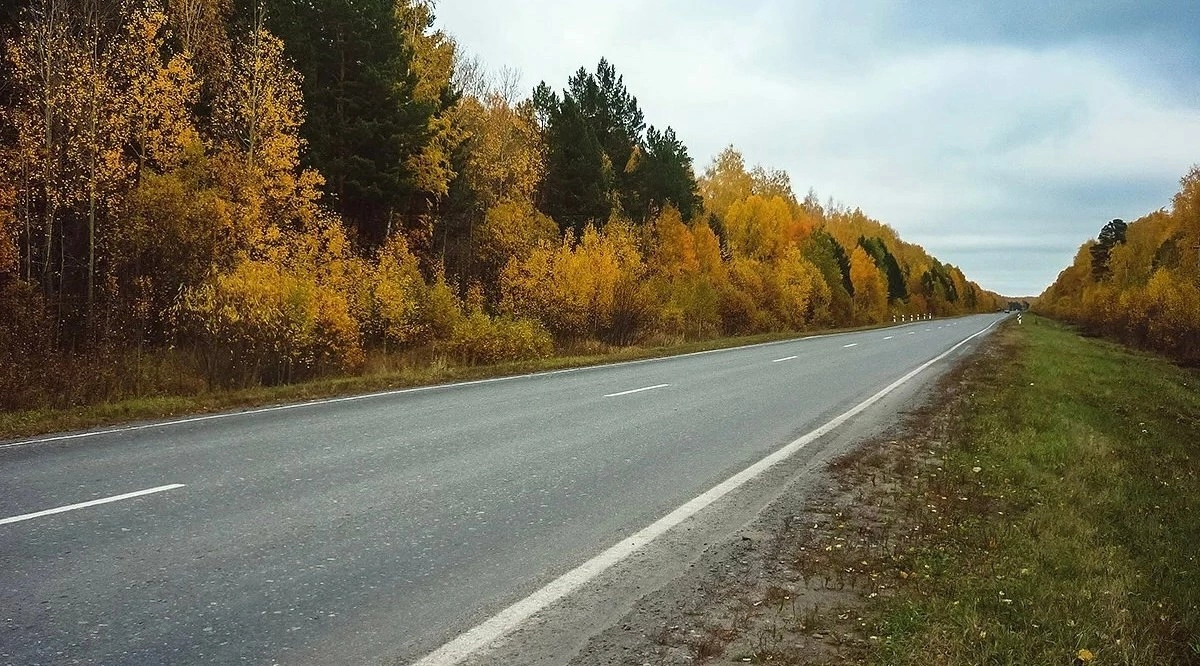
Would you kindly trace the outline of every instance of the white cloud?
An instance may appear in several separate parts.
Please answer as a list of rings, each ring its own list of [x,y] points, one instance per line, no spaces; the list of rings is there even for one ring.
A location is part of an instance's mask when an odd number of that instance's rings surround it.
[[[1147,81],[1120,57],[1119,47],[1071,37],[1038,46],[994,44],[978,46],[913,39],[888,32],[896,10],[893,5],[769,2],[728,4],[618,0],[601,5],[549,0],[504,3],[475,0],[448,0],[438,5],[439,23],[491,66],[515,66],[523,71],[529,87],[541,79],[560,89],[573,71],[607,56],[638,98],[650,125],[673,125],[701,169],[716,152],[732,142],[749,161],[786,169],[800,192],[809,188],[863,209],[991,289],[1028,294],[1042,290],[1072,258],[1076,247],[1110,217],[1134,218],[1166,204],[1200,144],[1200,109],[1164,95],[1160,80]],[[1026,259],[1016,263],[1012,255],[1020,246],[1029,249]]]

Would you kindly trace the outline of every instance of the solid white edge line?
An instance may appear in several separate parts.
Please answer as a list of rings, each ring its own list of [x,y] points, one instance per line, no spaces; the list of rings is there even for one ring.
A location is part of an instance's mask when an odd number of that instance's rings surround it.
[[[783,358],[773,360],[772,363],[778,363],[793,360],[799,357],[794,355]]]
[[[942,360],[974,338],[988,332],[998,321],[969,336],[934,358],[924,363],[849,410],[781,448],[671,512],[653,523],[561,576],[415,662],[412,666],[452,666],[512,631],[529,618],[582,586],[609,568],[631,555],[664,533],[794,454],[808,444],[820,438],[860,413],[934,364]]]
[[[176,483],[99,499],[69,505],[21,515],[0,519],[0,525],[19,522],[60,513],[134,498],[184,487],[186,485]]]
[[[651,386],[604,395],[603,397],[607,398],[623,396],[648,391],[667,387],[671,384],[659,384],[657,385]]]

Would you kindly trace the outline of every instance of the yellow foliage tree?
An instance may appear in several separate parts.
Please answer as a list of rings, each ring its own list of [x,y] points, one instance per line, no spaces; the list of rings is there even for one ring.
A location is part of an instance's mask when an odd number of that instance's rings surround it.
[[[770,273],[770,267],[759,260],[735,255],[727,264],[728,279],[721,291],[720,305],[723,325],[728,332],[743,334],[781,329],[783,325],[775,315],[774,302],[778,300]]]
[[[717,271],[721,263],[718,241],[705,224],[690,228],[683,223],[680,213],[672,207],[668,207],[656,218],[652,229],[653,245],[648,262],[648,269],[652,276],[650,286],[655,295],[658,331],[667,335],[698,339],[719,335],[720,316],[716,286]]]
[[[500,273],[510,259],[523,260],[539,245],[552,243],[558,239],[558,228],[555,222],[536,209],[525,199],[499,201],[487,210],[485,221],[473,238],[474,253],[479,263],[478,275],[482,278],[483,284],[493,287],[498,284]]]
[[[855,245],[850,257],[850,277],[854,290],[853,298],[855,315],[861,323],[877,323],[882,321],[887,313],[887,289],[886,280],[869,255],[860,246]]]
[[[480,210],[488,210],[502,200],[521,202],[533,200],[535,192],[544,171],[544,154],[540,132],[537,127],[532,106],[527,102],[514,106],[500,93],[491,90],[481,98],[465,97],[459,104],[458,119],[465,136],[466,162],[462,174]]]
[[[241,157],[241,168],[260,178],[268,202],[280,207],[296,193],[298,182],[299,154],[303,144],[298,132],[304,116],[299,74],[285,60],[283,43],[265,28],[262,11],[256,9],[254,26],[235,44],[229,80],[215,103],[214,124],[223,147]],[[306,179],[319,181],[319,176],[305,173]]]
[[[791,330],[802,330],[828,321],[831,298],[830,289],[820,272],[811,262],[804,258],[797,247],[790,246],[778,264],[779,300],[777,307],[777,315]]]
[[[193,109],[199,98],[199,84],[188,57],[179,52],[164,59],[168,40],[167,17],[158,0],[147,0],[133,11],[125,25],[119,46],[120,56],[118,65],[128,117],[130,151],[136,156],[136,170],[139,174],[149,165],[160,172],[176,167],[187,149],[200,143],[199,134],[194,124]]]
[[[412,70],[416,80],[413,96],[418,103],[437,106],[450,89],[456,55],[456,45],[453,39],[442,31],[433,29],[433,17],[434,3],[428,0],[396,0],[395,7],[397,22],[404,34],[406,44],[412,49]],[[406,166],[413,175],[417,189],[439,200],[447,195],[450,182],[456,176],[451,163],[452,155],[464,138],[459,124],[455,122],[452,113],[441,112],[431,116],[428,129],[431,138],[421,150],[410,157]]]
[[[230,273],[218,275],[203,285],[186,290],[175,311],[179,331],[201,349],[210,381],[222,384],[280,383],[294,381],[333,369],[342,370],[352,369],[363,361],[358,328],[342,295],[320,285],[309,276],[263,262],[245,261]]]
[[[792,219],[791,210],[786,200],[780,197],[765,198],[757,195],[753,195],[745,199],[733,202],[726,211],[725,222],[730,249],[733,254],[765,261],[772,261],[781,258],[788,244],[793,240],[791,236]]]
[[[204,96],[207,101],[213,98],[218,81],[224,80],[221,74],[227,71],[230,65],[232,48],[226,28],[227,19],[232,10],[232,0],[167,0],[167,13],[172,32],[179,42],[182,54],[195,69],[205,89]]]
[[[1078,323],[1092,330],[1141,346],[1157,350],[1187,362],[1200,361],[1200,168],[1194,166],[1183,178],[1170,211],[1156,211],[1128,225],[1123,234],[1109,250],[1107,270],[1099,274],[1092,270],[1094,239],[1084,243],[1073,261],[1038,299],[1036,307],[1042,313]]]
[[[694,224],[691,229],[694,242],[695,251],[700,272],[716,283],[724,279],[725,269],[721,252],[720,240],[710,227],[705,224]]]
[[[1196,286],[1182,281],[1168,269],[1158,269],[1146,285],[1143,296],[1144,304],[1145,329],[1148,340],[1157,348],[1173,355],[1189,358],[1200,357],[1200,352],[1193,346],[1200,338],[1197,333],[1200,323],[1200,292]]]
[[[632,234],[618,224],[609,224],[603,234],[589,225],[577,244],[569,235],[557,246],[543,245],[533,250],[525,260],[511,260],[501,273],[502,309],[519,317],[531,317],[541,322],[560,339],[571,342],[600,337],[621,321],[628,299],[636,296],[622,292],[637,285],[643,265]]]
[[[724,218],[729,208],[736,202],[745,200],[754,194],[754,180],[747,170],[744,158],[733,146],[729,146],[715,157],[698,183],[705,210],[719,218]]]
[[[405,345],[418,339],[422,331],[420,317],[421,299],[427,289],[419,269],[417,258],[410,251],[402,235],[394,233],[380,249],[372,281],[371,297],[372,301],[371,313],[367,325],[369,331],[386,343]]]
[[[672,207],[667,207],[654,222],[653,233],[656,241],[650,262],[656,272],[672,278],[699,273],[700,266],[695,239],[691,231],[683,222],[679,211]]]

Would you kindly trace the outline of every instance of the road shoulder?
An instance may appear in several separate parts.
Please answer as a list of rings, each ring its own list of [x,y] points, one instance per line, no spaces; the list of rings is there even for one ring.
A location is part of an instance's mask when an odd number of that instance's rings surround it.
[[[862,611],[872,597],[889,594],[895,580],[912,575],[894,555],[910,524],[883,508],[912,470],[937,466],[932,450],[942,438],[950,416],[948,410],[963,386],[964,356],[951,368],[869,417],[872,424],[855,424],[801,474],[796,474],[774,500],[726,539],[704,550],[679,576],[637,600],[634,609],[604,631],[593,636],[570,663],[574,666],[596,666],[617,664],[856,663],[866,655],[873,639]],[[979,354],[994,353],[990,338],[979,345]]]

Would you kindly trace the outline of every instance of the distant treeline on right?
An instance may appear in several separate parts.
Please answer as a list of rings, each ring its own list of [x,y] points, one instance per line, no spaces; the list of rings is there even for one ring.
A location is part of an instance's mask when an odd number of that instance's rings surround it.
[[[1200,363],[1200,166],[1194,166],[1181,180],[1181,188],[1173,198],[1171,210],[1161,209],[1128,224],[1118,219],[1104,225],[1097,238],[1082,245],[1073,262],[1038,299],[1035,310],[1049,316],[1077,324],[1092,332],[1115,338],[1130,344],[1164,353],[1188,364]]]

